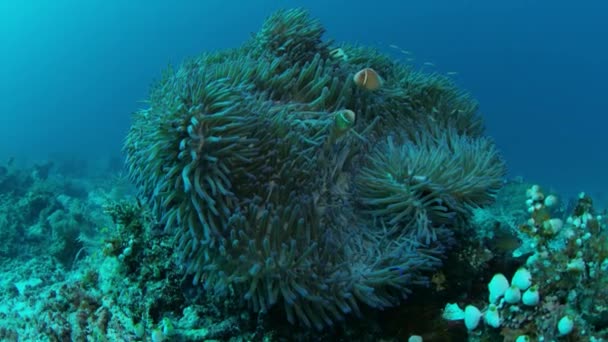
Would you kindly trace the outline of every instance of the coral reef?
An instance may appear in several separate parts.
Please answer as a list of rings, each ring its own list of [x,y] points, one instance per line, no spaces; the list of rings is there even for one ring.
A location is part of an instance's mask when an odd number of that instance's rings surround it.
[[[79,239],[94,232],[94,225],[103,224],[106,219],[104,215],[96,214],[94,208],[98,205],[94,203],[95,191],[88,198],[88,184],[80,183],[51,171],[52,162],[21,169],[8,165],[2,168],[6,171],[0,173],[0,250],[0,257],[24,257],[36,255],[52,255],[67,265],[71,264],[78,251],[83,245]]]
[[[28,246],[34,250],[40,249],[39,256],[31,257],[27,251],[0,260],[0,338],[4,341],[140,341],[145,340],[166,341],[170,340],[193,341],[230,338],[234,341],[248,341],[264,335],[264,330],[255,327],[255,322],[243,313],[237,302],[221,301],[189,285],[191,280],[185,280],[173,251],[173,238],[163,234],[146,210],[136,202],[123,200],[116,202],[107,202],[103,207],[89,206],[88,215],[110,217],[110,221],[99,221],[97,232],[81,242],[86,245],[81,251],[79,259],[66,265],[58,256],[46,255],[42,252],[49,244],[28,240]],[[50,245],[56,240],[63,241],[68,236],[49,236]],[[80,226],[76,224],[70,227],[76,231]],[[16,173],[25,174],[21,169]]]
[[[265,313],[278,304],[290,322],[320,329],[334,324],[352,313],[361,315],[361,303],[377,309],[395,306],[417,285],[428,283],[428,276],[439,267],[455,232],[471,214],[471,207],[489,204],[501,185],[505,167],[492,142],[485,138],[475,102],[444,77],[419,73],[367,48],[343,45],[335,47],[322,39],[324,28],[301,9],[275,12],[264,24],[259,33],[241,47],[227,51],[203,54],[167,71],[150,92],[149,107],[136,113],[125,144],[128,170],[141,195],[169,234],[175,236],[180,263],[205,289],[218,296],[229,292],[246,300],[253,312]],[[364,70],[373,70],[379,76],[372,88],[357,86],[354,76]]]
[[[273,13],[252,38],[233,50],[202,54],[166,71],[150,92],[149,107],[136,113],[125,143],[128,174],[140,193],[135,198],[119,166],[99,167],[72,160],[54,161],[20,169],[11,161],[0,169],[0,339],[10,341],[308,341],[376,341],[429,340],[462,341],[468,332],[446,323],[439,315],[444,303],[459,298],[481,303],[475,281],[500,268],[495,240],[502,230],[525,240],[534,229],[520,229],[521,212],[508,209],[503,195],[493,207],[492,202],[511,188],[502,188],[505,165],[491,140],[483,135],[483,125],[474,100],[444,76],[417,71],[374,50],[325,40],[323,26],[301,9]],[[581,336],[583,314],[561,321],[564,330],[574,321],[572,336]],[[578,309],[587,309],[599,323],[603,310],[594,313],[587,303]],[[515,261],[536,251],[527,247]],[[522,328],[510,322],[510,335]],[[498,336],[488,328],[480,336]]]
[[[470,292],[467,300],[460,303],[464,305],[479,304],[485,324],[478,328],[478,324],[469,327],[469,341],[499,340],[512,341],[602,341],[608,337],[608,295],[605,288],[608,274],[608,236],[606,232],[606,216],[595,209],[591,198],[583,192],[572,202],[560,202],[555,194],[547,194],[537,185],[519,183],[509,187],[520,192],[515,196],[509,197],[511,202],[505,200],[477,214],[476,227],[493,236],[506,231],[521,240],[518,247],[511,250],[511,256],[496,254],[503,264],[493,268],[493,272],[502,272],[510,277],[510,281],[500,273],[496,273],[488,285],[490,300],[479,297],[487,291]],[[496,279],[503,279],[504,285],[496,285]],[[467,319],[466,309],[463,316],[455,319]],[[443,316],[451,319],[452,312]],[[488,315],[494,316],[490,325]]]

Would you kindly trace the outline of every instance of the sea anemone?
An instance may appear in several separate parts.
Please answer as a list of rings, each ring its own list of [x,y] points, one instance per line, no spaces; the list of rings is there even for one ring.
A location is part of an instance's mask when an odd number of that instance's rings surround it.
[[[495,194],[500,188],[506,171],[505,165],[490,140],[484,138],[476,139],[456,134],[454,130],[450,130],[436,138],[428,133],[420,135],[416,141],[397,135],[390,135],[369,154],[366,162],[356,178],[356,185],[358,189],[358,200],[363,210],[390,226],[397,226],[432,234],[432,227],[453,224],[456,215],[467,215],[470,207],[481,206],[492,202]],[[424,241],[432,240],[426,235]]]
[[[412,108],[437,108],[451,118],[453,88],[411,94],[404,91],[397,76],[404,73],[403,67],[365,49],[349,49],[349,62],[330,55],[329,43],[322,40],[323,27],[303,10],[278,11],[266,21],[259,33],[239,49],[205,54],[186,62],[175,70],[170,69],[151,91],[149,107],[136,113],[125,144],[129,174],[167,232],[175,235],[177,253],[185,270],[193,275],[193,282],[218,295],[230,292],[242,297],[255,312],[266,312],[275,305],[282,305],[288,320],[321,329],[345,318],[348,313],[360,314],[360,303],[380,309],[396,305],[409,294],[411,285],[425,283],[427,273],[439,267],[446,243],[451,237],[450,218],[468,205],[489,202],[503,172],[491,141],[477,136],[461,136],[450,120],[426,118]],[[383,87],[384,81],[371,66],[386,76],[388,91],[370,93]],[[399,129],[408,126],[408,136],[399,136]],[[423,85],[429,80],[421,76],[416,80]]]

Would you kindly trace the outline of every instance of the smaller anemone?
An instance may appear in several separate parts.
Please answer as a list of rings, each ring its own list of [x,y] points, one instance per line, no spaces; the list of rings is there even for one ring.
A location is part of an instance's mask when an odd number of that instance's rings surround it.
[[[495,193],[500,189],[506,169],[492,142],[485,138],[474,138],[457,135],[454,130],[449,130],[438,138],[428,133],[419,135],[414,141],[398,136],[388,136],[386,143],[381,144],[372,151],[356,179],[360,203],[365,211],[391,226],[399,226],[409,229],[417,229],[422,223],[436,227],[441,225],[452,226],[456,215],[469,214],[469,208],[488,204],[493,201]]]

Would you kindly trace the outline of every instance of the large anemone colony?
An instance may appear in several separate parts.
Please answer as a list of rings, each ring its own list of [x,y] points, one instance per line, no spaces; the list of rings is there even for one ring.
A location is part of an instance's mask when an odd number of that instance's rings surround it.
[[[177,250],[186,269],[194,275],[194,282],[219,295],[230,289],[247,301],[252,309],[259,313],[280,304],[289,320],[320,329],[359,312],[362,304],[379,309],[396,305],[409,294],[412,286],[425,283],[429,272],[439,267],[456,229],[469,218],[471,208],[489,204],[502,184],[505,166],[492,141],[483,136],[483,126],[474,101],[441,75],[420,73],[369,48],[347,45],[335,45],[322,39],[324,27],[301,9],[279,11],[267,19],[260,31],[240,48],[204,54],[184,62],[179,68],[167,70],[151,90],[148,108],[136,113],[125,144],[129,174],[168,231],[176,236]]]

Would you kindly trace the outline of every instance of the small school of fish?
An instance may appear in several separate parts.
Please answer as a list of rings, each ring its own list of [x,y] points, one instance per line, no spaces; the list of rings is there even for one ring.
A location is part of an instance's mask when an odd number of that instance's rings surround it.
[[[412,52],[406,50],[395,44],[388,44],[389,47],[398,51],[407,57],[404,59],[408,62],[412,62],[416,59],[413,56]],[[445,73],[445,75],[450,76],[455,76],[459,75],[459,72],[455,71],[449,71]],[[424,62],[423,65],[425,67],[436,67],[435,63],[429,62]]]

